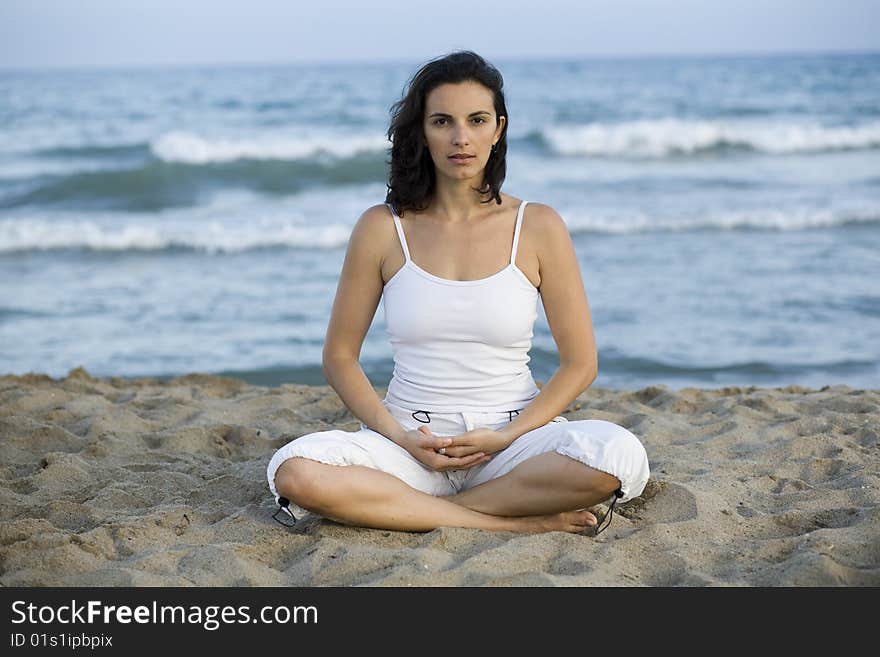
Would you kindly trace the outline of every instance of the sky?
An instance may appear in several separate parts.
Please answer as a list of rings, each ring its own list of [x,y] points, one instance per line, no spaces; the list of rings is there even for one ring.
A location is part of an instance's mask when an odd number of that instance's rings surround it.
[[[472,49],[492,59],[606,57],[880,51],[880,0],[521,0],[319,0],[0,0],[0,68],[107,68],[348,61],[420,61],[459,49]]]

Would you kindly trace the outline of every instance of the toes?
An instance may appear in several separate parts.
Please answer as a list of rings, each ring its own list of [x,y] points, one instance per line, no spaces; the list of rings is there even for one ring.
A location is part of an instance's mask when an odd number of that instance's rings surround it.
[[[568,527],[567,531],[579,533],[592,528],[598,524],[597,519],[593,513],[584,510],[567,513],[565,519]]]
[[[582,520],[584,525],[589,526],[594,526],[598,524],[598,520],[596,516],[591,512],[586,510],[578,512],[581,520]]]

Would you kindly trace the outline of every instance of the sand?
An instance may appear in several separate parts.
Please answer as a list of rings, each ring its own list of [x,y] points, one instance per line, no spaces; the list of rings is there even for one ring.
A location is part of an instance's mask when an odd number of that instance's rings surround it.
[[[37,374],[0,377],[0,582],[7,586],[845,586],[880,585],[880,391],[858,390],[842,385],[820,389],[741,387],[673,390],[661,385],[628,392],[591,387],[563,413],[570,419],[598,418],[618,422],[643,438],[653,471],[643,495],[615,509],[611,526],[596,537],[555,532],[536,535],[449,528],[418,534],[351,527],[310,515],[288,530],[270,518],[275,509],[264,476],[272,451],[297,436],[330,428],[357,429],[358,423],[331,388],[288,384],[272,389],[217,376],[188,375],[165,382],[155,379],[96,379],[79,367],[60,380]]]

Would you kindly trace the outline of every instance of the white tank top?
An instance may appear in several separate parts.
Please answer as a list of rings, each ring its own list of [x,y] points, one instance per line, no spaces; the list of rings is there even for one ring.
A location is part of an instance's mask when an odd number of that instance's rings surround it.
[[[393,374],[387,389],[386,400],[404,408],[442,413],[462,411],[504,412],[523,409],[539,392],[528,366],[533,328],[537,315],[538,290],[515,264],[518,240],[526,201],[522,201],[518,211],[508,267],[486,278],[464,281],[441,278],[422,269],[411,259],[401,222],[390,204],[386,204],[391,212],[406,260],[404,264],[386,284],[383,292],[386,323],[395,362]]]

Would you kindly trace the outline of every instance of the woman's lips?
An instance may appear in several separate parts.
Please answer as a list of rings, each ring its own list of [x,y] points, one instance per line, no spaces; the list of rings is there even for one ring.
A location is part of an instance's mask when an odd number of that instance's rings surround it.
[[[466,163],[475,158],[472,156],[450,156],[449,160],[450,158],[454,162],[461,164]]]

